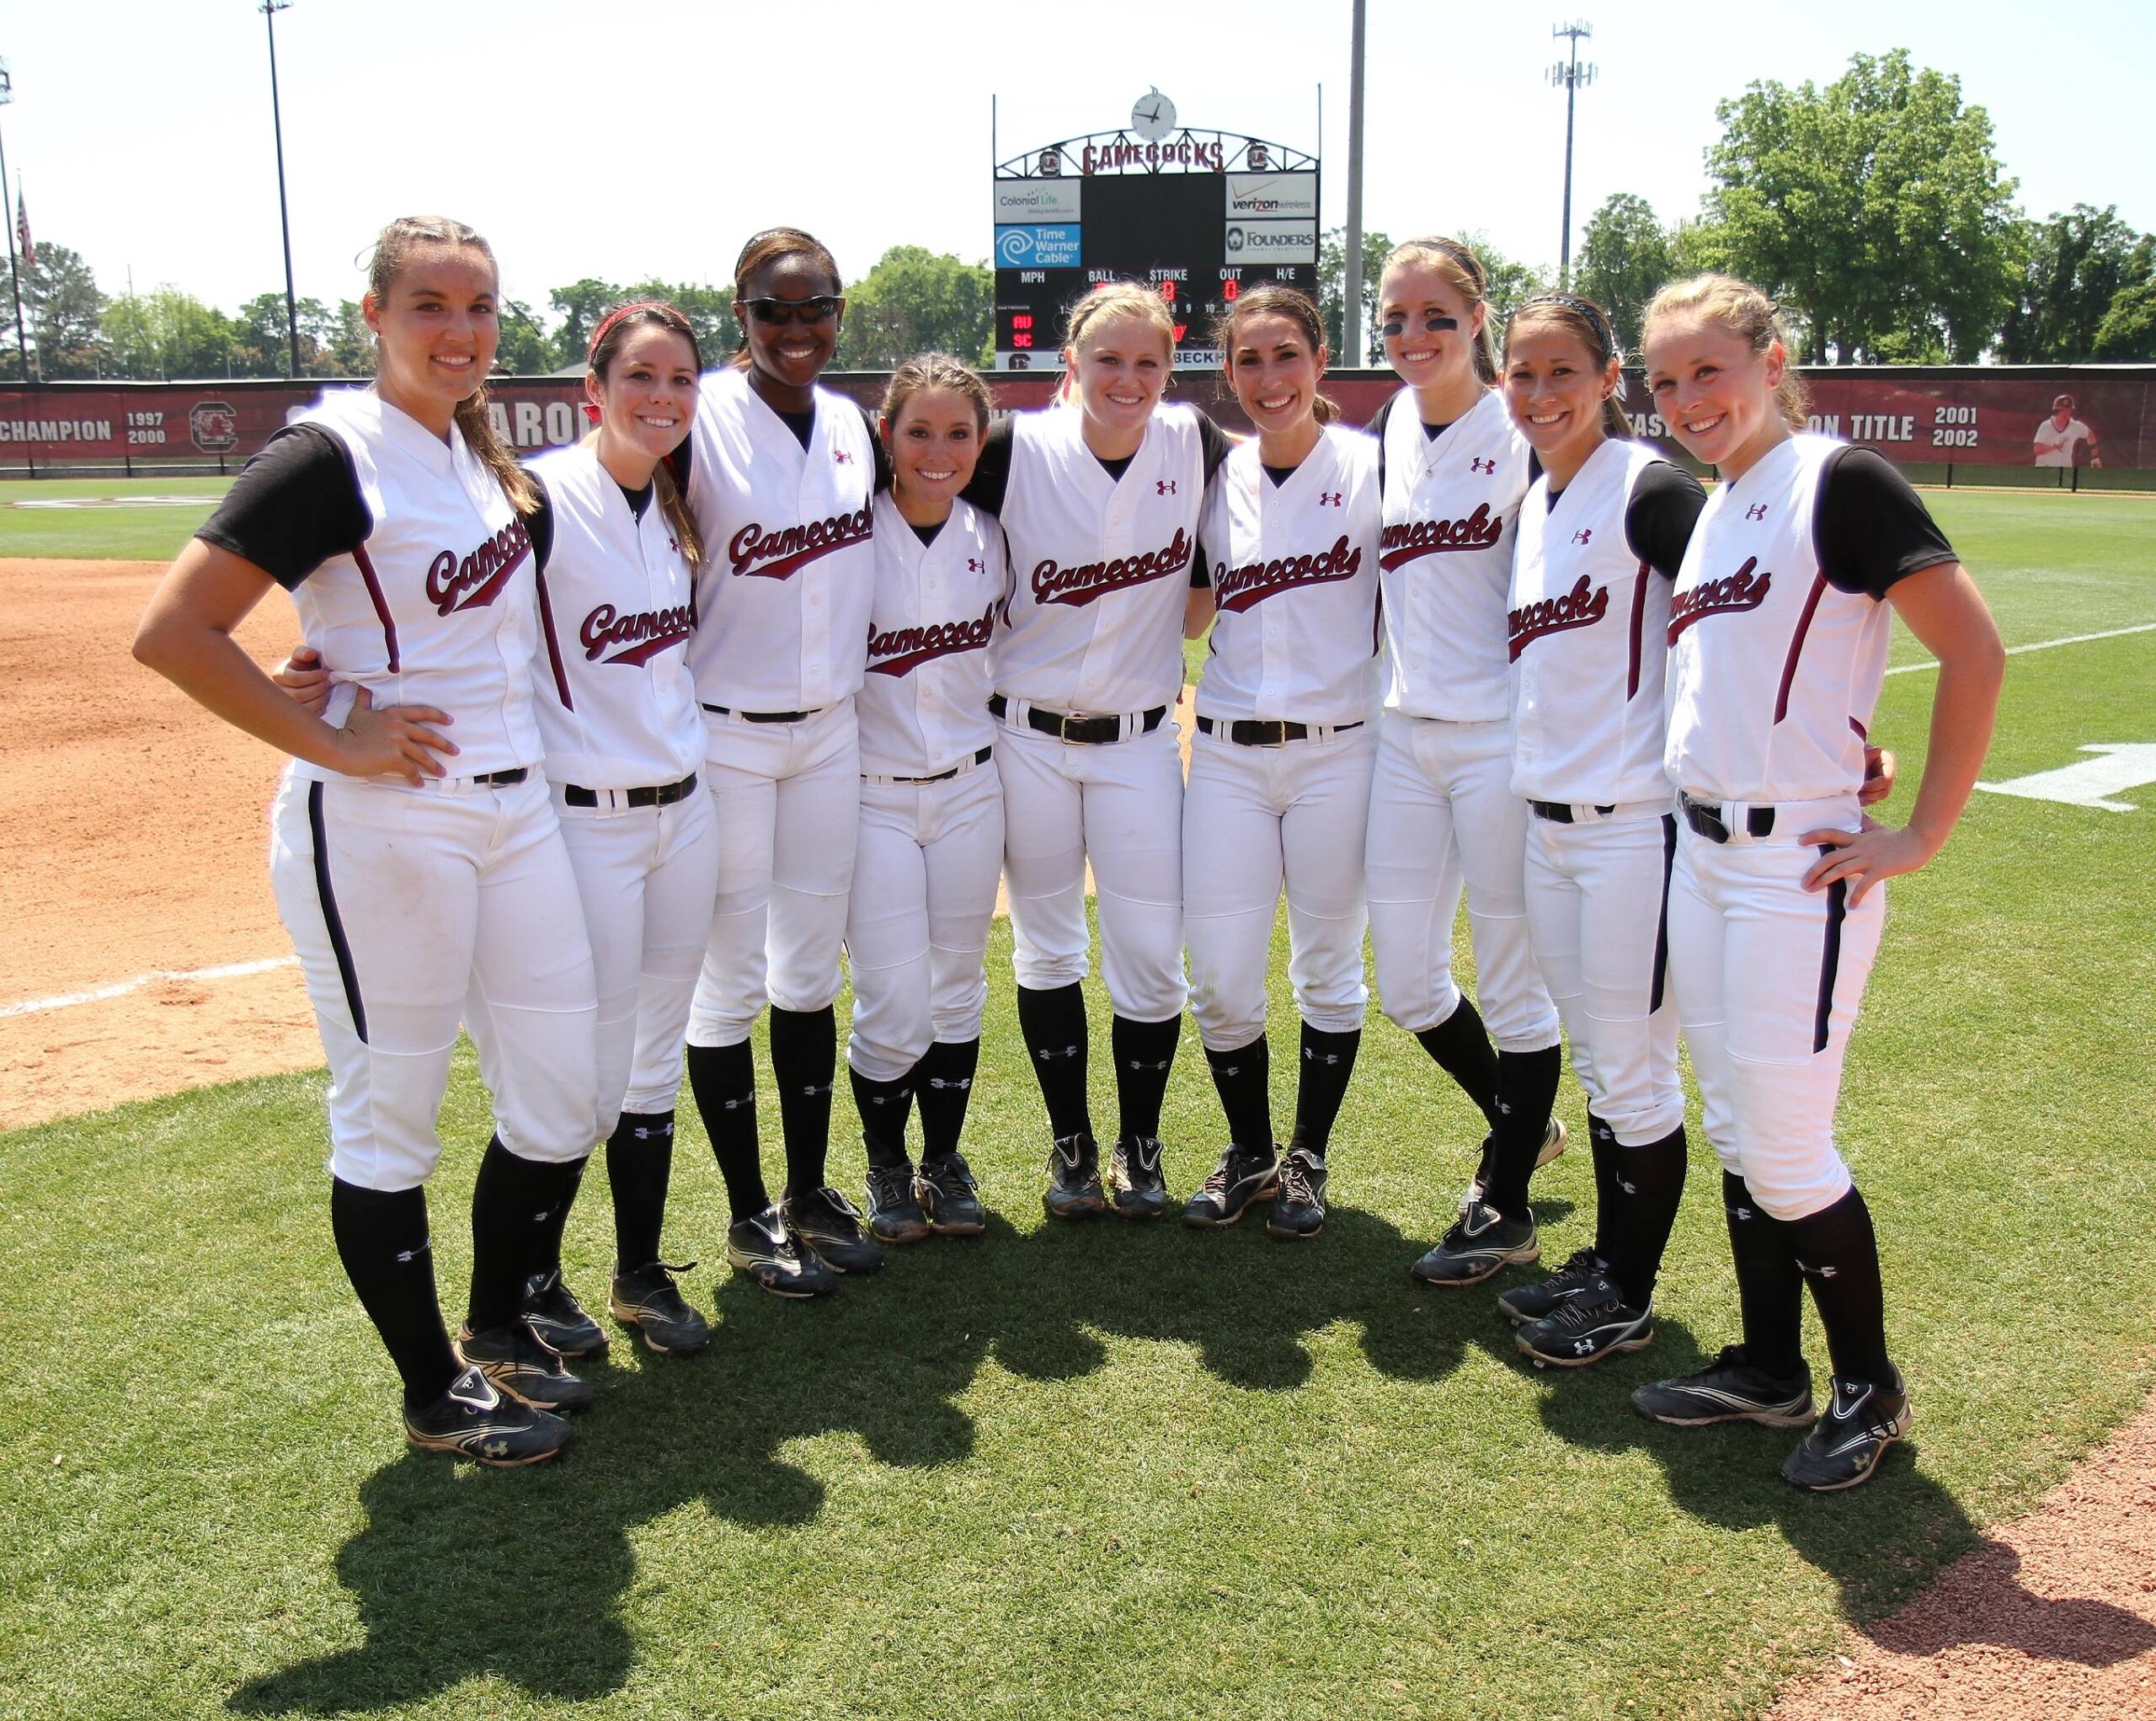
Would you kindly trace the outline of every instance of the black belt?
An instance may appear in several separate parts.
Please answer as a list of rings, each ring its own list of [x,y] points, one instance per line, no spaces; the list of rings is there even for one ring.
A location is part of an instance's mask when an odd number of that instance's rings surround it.
[[[791,724],[803,721],[829,708],[819,708],[813,711],[762,712],[738,711],[719,705],[703,703],[702,708],[706,712],[723,716],[737,715],[751,724]]]
[[[894,783],[912,785],[931,783],[950,780],[958,776],[967,767],[962,764],[938,773],[917,777],[891,777],[883,780]],[[976,767],[987,762],[993,756],[993,746],[985,746],[972,756],[971,764]]]
[[[697,775],[693,772],[677,783],[608,792],[619,797],[620,803],[632,808],[663,806],[675,804],[687,798],[697,788]],[[599,805],[599,792],[578,784],[564,785],[563,797],[566,805],[592,810]]]
[[[1572,805],[1530,799],[1529,806],[1535,815],[1546,820],[1566,824],[1576,822]],[[1597,804],[1593,810],[1599,815],[1607,815],[1614,810],[1614,804],[1605,805]]]
[[[1196,722],[1201,733],[1211,735],[1225,731],[1226,739],[1236,745],[1249,746],[1274,746],[1308,739],[1313,728],[1331,728],[1333,732],[1342,732],[1362,727],[1364,720],[1331,725],[1310,725],[1292,721],[1234,720],[1223,723],[1200,714]]]
[[[1104,744],[1123,740],[1123,718],[1118,716],[1074,717],[1029,708],[1025,719],[1030,728],[1074,744]],[[1155,731],[1166,715],[1167,706],[1157,706],[1142,714],[1141,733]],[[992,694],[987,704],[990,713],[1001,719],[1008,711],[1008,703],[1001,694]]]
[[[1677,794],[1680,811],[1687,822],[1697,834],[1716,843],[1727,843],[1732,834],[1720,811],[1719,804],[1700,802],[1680,789]],[[1753,804],[1747,809],[1746,831],[1753,839],[1770,836],[1775,826],[1775,808]]]
[[[475,776],[470,780],[477,786],[488,786],[503,787],[519,784],[526,781],[529,774],[529,768],[520,767]]]

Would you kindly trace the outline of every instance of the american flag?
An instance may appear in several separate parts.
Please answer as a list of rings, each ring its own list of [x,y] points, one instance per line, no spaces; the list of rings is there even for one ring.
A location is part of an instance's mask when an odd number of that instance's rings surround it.
[[[35,270],[35,251],[23,192],[19,183],[16,226],[18,239],[22,254],[23,266],[26,273]],[[4,211],[4,202],[0,202],[0,211]]]

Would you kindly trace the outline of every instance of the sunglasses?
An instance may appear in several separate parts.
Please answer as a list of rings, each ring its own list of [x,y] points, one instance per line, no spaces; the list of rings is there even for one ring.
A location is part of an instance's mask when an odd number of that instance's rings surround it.
[[[1460,325],[1458,318],[1433,312],[1424,314],[1424,332],[1433,333],[1456,330]],[[1401,317],[1392,316],[1385,319],[1380,329],[1382,337],[1396,339],[1406,331],[1406,321]]]
[[[826,294],[792,302],[772,297],[755,297],[739,302],[750,312],[756,321],[768,326],[787,326],[798,321],[812,325],[830,322],[838,313],[843,300]]]

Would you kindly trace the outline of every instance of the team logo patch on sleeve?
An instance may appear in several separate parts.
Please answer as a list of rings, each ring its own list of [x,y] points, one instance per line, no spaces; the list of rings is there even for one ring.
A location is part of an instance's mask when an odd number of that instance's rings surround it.
[[[1360,547],[1352,547],[1343,533],[1328,550],[1319,553],[1286,557],[1224,570],[1215,578],[1214,594],[1219,609],[1241,612],[1283,591],[1350,579],[1360,569]]]
[[[866,504],[858,511],[767,532],[756,521],[742,526],[728,542],[731,574],[784,580],[813,560],[872,537],[872,509]]]
[[[1487,504],[1480,504],[1465,519],[1406,522],[1384,526],[1380,537],[1380,566],[1389,572],[1421,557],[1436,553],[1485,549],[1495,546],[1502,538],[1505,522],[1502,514],[1493,516]]]
[[[1052,559],[1043,559],[1033,569],[1029,583],[1036,602],[1076,607],[1088,604],[1109,593],[1157,580],[1186,569],[1191,559],[1193,548],[1187,534],[1180,526],[1169,543],[1144,554],[1065,568]]]
[[[1546,599],[1508,612],[1509,659],[1516,661],[1527,645],[1548,634],[1590,626],[1602,620],[1607,611],[1609,596],[1607,586],[1590,587],[1587,576],[1582,575],[1570,591],[1559,597]]]
[[[440,551],[429,567],[425,579],[425,593],[441,617],[467,608],[491,606],[531,551],[531,541],[522,518],[518,516],[460,559],[451,550]]]
[[[969,621],[944,623],[877,632],[872,626],[869,634],[867,673],[897,676],[909,674],[921,665],[941,656],[984,649],[990,641],[999,601],[991,603],[981,617]]]
[[[1772,571],[1755,574],[1758,559],[1752,556],[1735,574],[1719,580],[1710,580],[1673,596],[1667,633],[1668,643],[1673,644],[1686,628],[1709,616],[1756,610],[1764,602],[1771,589]]]

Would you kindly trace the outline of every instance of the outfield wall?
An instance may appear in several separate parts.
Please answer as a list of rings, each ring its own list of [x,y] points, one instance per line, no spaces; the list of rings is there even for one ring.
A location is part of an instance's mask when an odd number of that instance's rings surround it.
[[[2056,481],[2057,471],[2034,472],[2036,431],[2062,393],[2073,398],[2073,415],[2092,436],[2076,450],[2084,465],[2092,446],[2105,469],[2156,473],[2156,366],[1829,367],[1803,372],[1814,396],[1815,427],[1877,447],[1898,463],[2030,469],[2041,481]],[[0,475],[36,474],[50,469],[149,471],[236,468],[325,384],[253,380],[200,383],[56,383],[34,389],[0,388]],[[581,382],[574,377],[502,378],[488,386],[499,434],[520,450],[567,443],[582,432]],[[1389,371],[1336,371],[1325,384],[1350,422],[1367,422],[1398,385]],[[1230,426],[1246,423],[1217,373],[1183,371],[1174,376],[1175,398],[1196,401]],[[1013,409],[1043,404],[1056,382],[1055,372],[990,374],[1000,406]],[[1639,372],[1627,372],[1625,402],[1637,435],[1671,446]],[[828,384],[873,407],[885,385],[883,373],[832,373]]]

